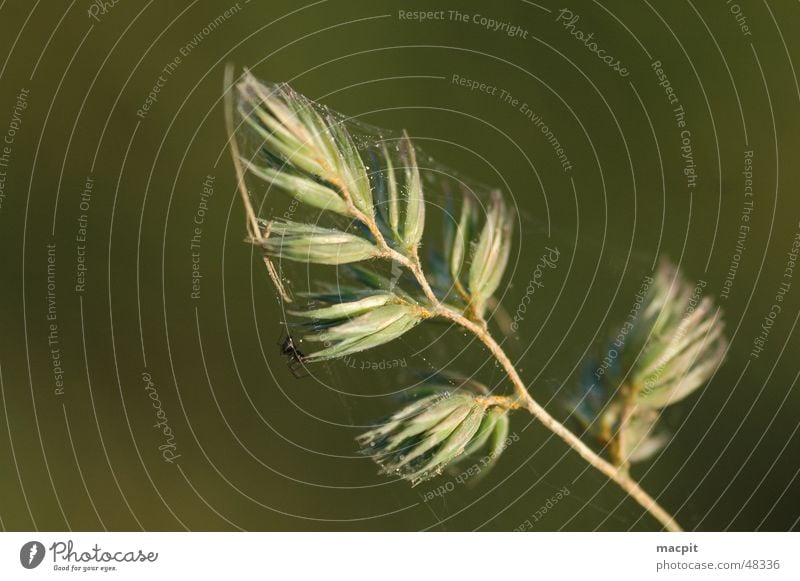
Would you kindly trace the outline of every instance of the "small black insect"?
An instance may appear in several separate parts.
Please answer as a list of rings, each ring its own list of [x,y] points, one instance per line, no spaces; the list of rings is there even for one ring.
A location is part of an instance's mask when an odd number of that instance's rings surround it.
[[[285,338],[279,343],[281,354],[288,358],[287,366],[291,373],[297,378],[307,377],[310,374],[306,371],[304,360],[305,356],[300,350],[295,347],[294,340],[287,331]]]

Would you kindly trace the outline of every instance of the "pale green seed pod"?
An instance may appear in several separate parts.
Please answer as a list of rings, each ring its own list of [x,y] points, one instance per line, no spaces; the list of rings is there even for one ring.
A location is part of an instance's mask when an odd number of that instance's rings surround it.
[[[400,476],[415,485],[441,474],[446,466],[478,452],[489,444],[488,461],[484,464],[487,469],[505,448],[508,432],[507,410],[486,404],[480,396],[463,390],[453,392],[445,390],[436,390],[431,394],[410,404],[390,417],[379,426],[357,438],[364,453],[372,457],[381,467],[381,473]]]

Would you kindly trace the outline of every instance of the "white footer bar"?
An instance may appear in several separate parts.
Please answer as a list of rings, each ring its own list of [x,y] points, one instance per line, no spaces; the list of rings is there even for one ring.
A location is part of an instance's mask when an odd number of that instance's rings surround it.
[[[764,580],[800,579],[800,535],[796,533],[310,533],[4,533],[0,535],[0,579],[100,579],[127,580],[186,579],[191,574],[203,579],[222,574],[232,581],[242,579],[323,579],[327,581],[376,581],[446,579],[499,579],[502,574],[508,579],[603,578],[646,580],[674,578]]]

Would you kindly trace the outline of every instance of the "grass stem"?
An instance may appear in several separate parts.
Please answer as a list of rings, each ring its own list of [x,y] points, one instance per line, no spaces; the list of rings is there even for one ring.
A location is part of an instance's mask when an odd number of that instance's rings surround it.
[[[594,452],[570,430],[557,420],[533,399],[511,361],[501,347],[485,329],[463,316],[448,309],[440,309],[436,314],[457,324],[472,333],[486,346],[505,371],[512,383],[519,398],[529,412],[547,428],[560,438],[591,465],[620,486],[624,491],[644,508],[669,531],[677,532],[682,530],[676,520],[664,509],[628,475],[626,470],[615,466]]]

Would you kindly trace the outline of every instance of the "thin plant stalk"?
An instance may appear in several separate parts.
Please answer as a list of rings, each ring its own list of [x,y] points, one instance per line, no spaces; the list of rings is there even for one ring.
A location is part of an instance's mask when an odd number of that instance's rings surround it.
[[[229,150],[233,158],[237,181],[237,189],[241,193],[247,217],[247,224],[248,236],[252,240],[261,242],[270,235],[268,229],[264,234],[260,230],[256,214],[250,201],[245,182],[245,173],[240,160],[240,154],[238,144],[235,139],[233,130],[234,122],[231,91],[227,91],[225,95],[225,120],[229,143]],[[263,259],[269,275],[282,299],[289,303],[293,301],[286,291],[269,257],[264,253]],[[225,86],[230,88],[233,78],[233,66],[227,66],[225,72]]]
[[[587,462],[614,482],[654,517],[667,531],[682,531],[677,521],[631,478],[626,468],[613,465],[592,450],[577,436],[545,410],[530,394],[509,357],[488,331],[488,326],[484,317],[470,309],[465,311],[469,316],[443,304],[436,296],[424,272],[415,247],[408,257],[389,246],[374,218],[357,208],[349,191],[347,184],[340,180],[335,185],[340,191],[352,218],[361,223],[370,231],[380,252],[377,257],[395,261],[410,271],[420,286],[429,303],[422,311],[425,318],[437,317],[451,321],[471,333],[482,342],[502,367],[514,387],[517,398],[493,397],[493,403],[509,409],[525,409],[543,425],[560,438]],[[249,237],[254,244],[262,244],[269,235],[269,228],[261,232],[244,179],[244,172],[235,139],[232,100],[232,90],[227,90],[225,95],[227,115],[226,124],[231,153],[237,176],[237,184],[246,213]],[[287,296],[270,260],[265,255],[265,261],[271,278],[282,296]],[[226,88],[232,88],[233,72],[230,66],[226,71]]]
[[[618,467],[607,461],[593,451],[577,436],[551,415],[533,399],[512,363],[501,347],[483,327],[456,313],[446,311],[440,315],[461,326],[475,335],[489,350],[503,368],[513,385],[518,397],[518,407],[524,407],[547,428],[559,437],[591,465],[615,482],[630,496],[644,508],[669,531],[676,532],[683,531],[675,519],[662,507],[629,475],[625,467]]]

